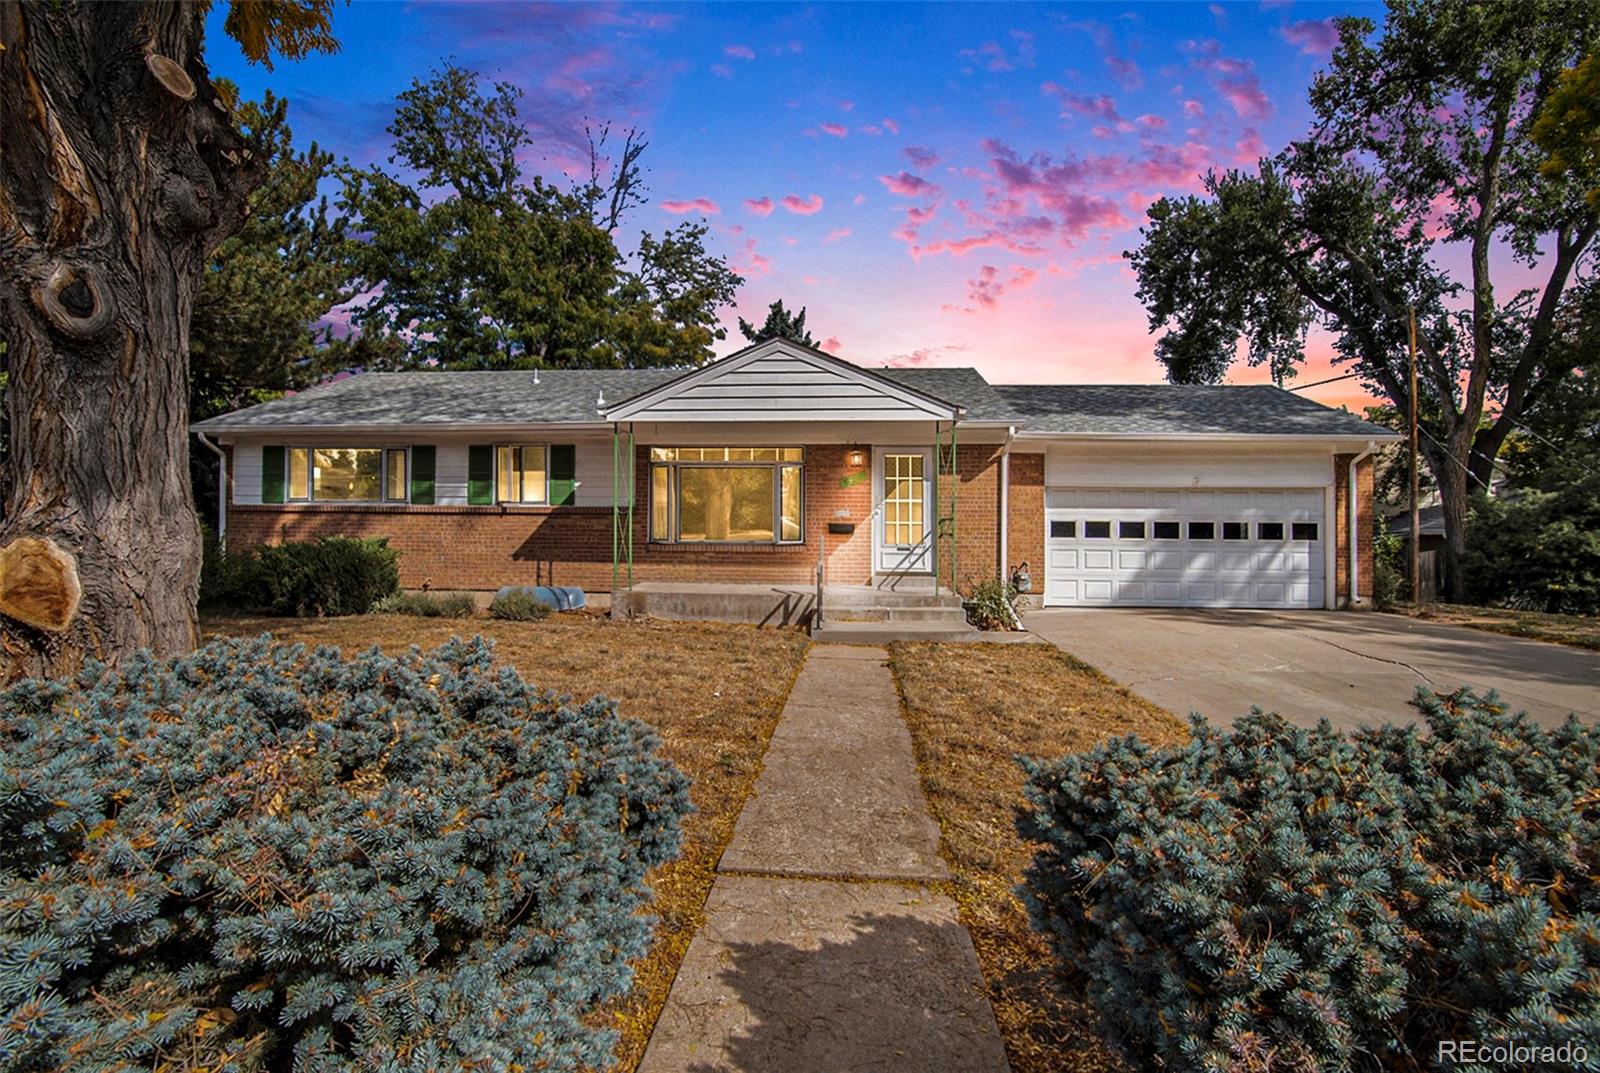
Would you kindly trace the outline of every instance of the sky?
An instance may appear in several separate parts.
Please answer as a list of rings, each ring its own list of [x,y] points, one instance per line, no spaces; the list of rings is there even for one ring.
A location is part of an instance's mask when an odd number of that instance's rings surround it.
[[[221,31],[221,5],[208,26],[209,67],[255,98],[266,88],[287,99],[294,137],[362,165],[387,159],[394,96],[447,60],[523,89],[522,114],[537,145],[529,167],[553,179],[577,173],[585,159],[585,125],[643,129],[649,198],[622,230],[659,232],[685,218],[709,222],[712,248],[744,276],[719,355],[743,346],[734,318],[760,321],[773,299],[808,310],[808,326],[823,348],[862,365],[973,366],[995,383],[1139,383],[1165,379],[1124,252],[1137,246],[1145,208],[1160,196],[1198,192],[1206,170],[1250,166],[1306,130],[1306,88],[1336,42],[1331,19],[1344,13],[1383,17],[1377,5],[1294,2],[1068,4],[680,4],[676,5],[356,2],[333,12],[341,52],[263,67],[250,65]],[[1300,384],[1332,377],[1330,340],[1313,334]],[[1321,402],[1358,408],[1368,400],[1357,382],[1346,381],[1304,392]],[[1240,361],[1230,382],[1267,380]]]

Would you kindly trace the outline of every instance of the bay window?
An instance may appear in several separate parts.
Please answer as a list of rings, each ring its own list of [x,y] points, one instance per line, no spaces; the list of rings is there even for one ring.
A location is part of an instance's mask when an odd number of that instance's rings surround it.
[[[803,447],[653,447],[650,451],[649,536],[653,542],[712,543],[803,543]]]

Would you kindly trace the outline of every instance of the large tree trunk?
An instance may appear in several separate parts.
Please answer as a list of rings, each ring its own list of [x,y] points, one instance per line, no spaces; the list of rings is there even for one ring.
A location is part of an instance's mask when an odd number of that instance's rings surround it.
[[[21,3],[0,1],[0,305],[10,378],[5,402],[11,437],[0,550],[51,546],[64,571],[22,570],[0,578],[0,678],[68,673],[88,657],[113,662],[142,647],[170,655],[194,646],[200,539],[188,479],[187,396],[190,310],[207,256],[241,222],[246,197],[262,176],[260,162],[235,130],[200,61],[203,10],[190,3]]]
[[[1465,548],[1470,487],[1468,475],[1457,461],[1448,457],[1431,466],[1438,487],[1445,531],[1444,564],[1444,598],[1451,603],[1462,603],[1465,599],[1465,582],[1462,561]]]

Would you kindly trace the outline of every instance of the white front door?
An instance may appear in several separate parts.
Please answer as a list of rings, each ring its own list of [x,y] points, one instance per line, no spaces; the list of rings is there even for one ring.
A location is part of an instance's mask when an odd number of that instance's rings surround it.
[[[876,571],[880,573],[932,573],[933,480],[934,472],[932,448],[880,448],[874,452],[875,483],[879,508],[874,531]]]

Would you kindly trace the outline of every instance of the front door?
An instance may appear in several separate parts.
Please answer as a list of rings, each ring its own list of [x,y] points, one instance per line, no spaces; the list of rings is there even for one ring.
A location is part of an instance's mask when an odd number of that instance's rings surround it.
[[[932,573],[933,456],[931,448],[876,448],[875,453],[876,484],[879,504],[875,529],[875,568],[878,573]]]

